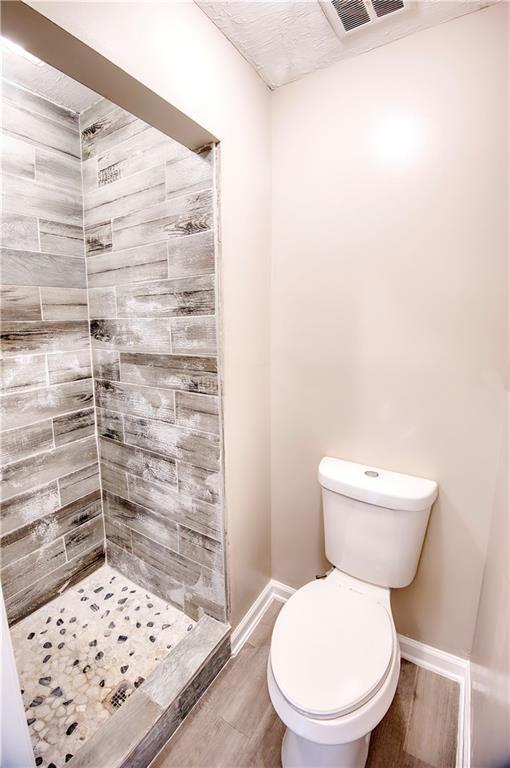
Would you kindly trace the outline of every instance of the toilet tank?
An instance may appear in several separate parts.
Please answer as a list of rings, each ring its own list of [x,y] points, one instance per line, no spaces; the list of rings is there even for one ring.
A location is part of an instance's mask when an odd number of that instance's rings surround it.
[[[405,587],[413,581],[416,572],[431,508],[438,492],[437,482],[329,457],[324,457],[319,466],[319,480],[322,490],[326,557],[338,569],[364,581],[387,587]]]

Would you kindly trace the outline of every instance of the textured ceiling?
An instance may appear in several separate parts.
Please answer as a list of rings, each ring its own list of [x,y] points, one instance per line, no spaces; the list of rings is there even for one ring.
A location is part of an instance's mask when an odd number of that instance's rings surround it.
[[[356,31],[341,39],[335,33],[326,18],[317,0],[300,1],[280,0],[272,3],[261,0],[195,0],[199,6],[255,69],[271,89],[293,81],[313,71],[385,44],[413,33],[493,4],[496,0],[421,0],[405,4],[410,7],[407,11]]]
[[[5,79],[14,81],[55,103],[76,112],[82,111],[100,98],[96,93],[54,68],[44,63],[40,65],[28,60],[23,56],[1,45],[2,75]]]

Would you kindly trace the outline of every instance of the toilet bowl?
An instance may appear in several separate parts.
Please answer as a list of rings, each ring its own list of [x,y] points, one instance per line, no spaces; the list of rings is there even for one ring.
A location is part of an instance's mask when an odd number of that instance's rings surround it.
[[[371,732],[384,716],[394,697],[400,670],[400,652],[389,601],[389,590],[361,582],[335,569],[327,578],[309,583],[295,593],[282,608],[274,627],[267,669],[269,694],[276,712],[287,727],[282,747],[282,763],[285,768],[361,768],[365,765]]]
[[[407,586],[415,576],[431,507],[437,495],[437,484],[432,481],[325,457],[319,466],[319,481],[322,487],[326,554],[333,566],[327,576],[309,583],[296,591],[283,607],[274,625],[267,669],[268,690],[274,709],[287,727],[282,744],[282,768],[365,768],[371,733],[389,709],[396,690],[400,669],[400,651],[390,603],[390,588]]]

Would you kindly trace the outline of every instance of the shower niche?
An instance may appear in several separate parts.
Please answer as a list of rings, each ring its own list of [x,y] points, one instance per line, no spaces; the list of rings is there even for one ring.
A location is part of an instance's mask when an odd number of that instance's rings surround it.
[[[51,768],[71,766],[145,766],[170,736],[230,655],[225,565],[222,423],[218,347],[215,145],[191,151],[150,125],[42,62],[2,46],[2,212],[1,581],[20,687],[36,765]]]

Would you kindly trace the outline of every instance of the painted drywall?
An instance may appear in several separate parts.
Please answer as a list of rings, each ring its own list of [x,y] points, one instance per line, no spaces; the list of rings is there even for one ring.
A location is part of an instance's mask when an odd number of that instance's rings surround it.
[[[509,485],[510,480],[510,354],[507,384],[507,428],[502,440],[498,482],[492,510],[491,526],[475,630],[471,662],[471,766],[505,765],[510,755],[510,733],[508,727],[510,720],[510,493]],[[508,94],[508,115],[510,121],[510,77],[507,84]],[[507,10],[507,34],[510,42],[510,14]],[[510,184],[510,135],[509,131],[508,178]],[[510,353],[510,304],[508,308],[509,349]],[[507,201],[507,213],[510,217],[510,192]],[[510,295],[510,262],[507,277]],[[510,255],[510,229],[508,243]]]
[[[471,648],[497,476],[505,407],[506,314],[507,86],[505,3],[403,39],[278,89],[273,95],[272,414],[272,576],[297,588],[324,569],[320,492],[316,469],[323,454],[435,479],[439,484],[439,499],[434,507],[417,576],[411,587],[395,592],[392,599],[398,630],[405,635],[465,657]]]
[[[502,446],[498,490],[494,503],[489,541],[475,631],[471,668],[471,714],[472,720],[471,743],[472,747],[471,766],[503,765],[510,755],[510,735],[508,727],[510,720],[510,635],[509,532],[509,513],[508,480],[510,473],[507,444]]]
[[[30,5],[92,47],[221,138],[220,155],[221,237],[221,289],[222,300],[226,510],[229,541],[229,568],[233,625],[237,623],[270,578],[269,418],[270,222],[270,94],[263,82],[194,3],[125,3],[120,14],[118,3],[94,3],[34,2]]]

